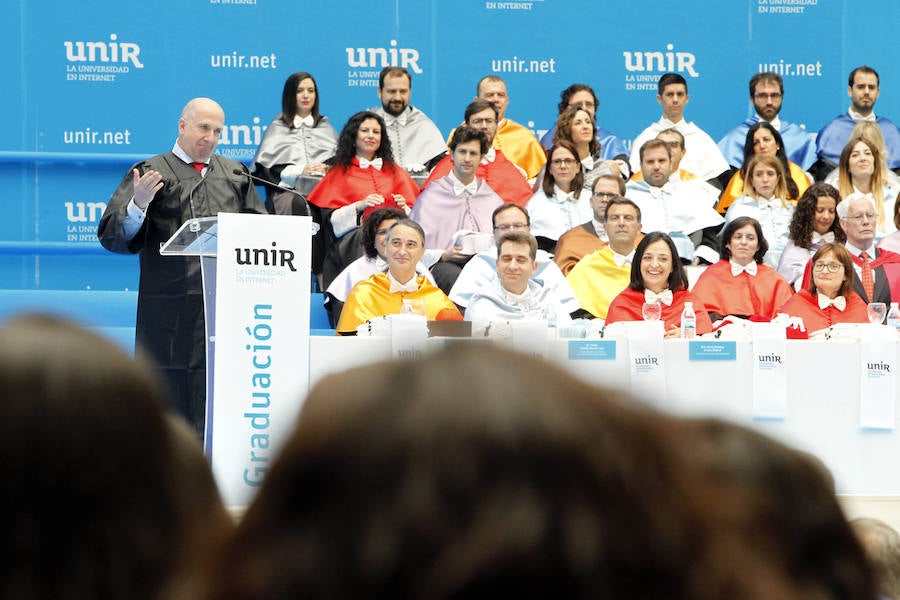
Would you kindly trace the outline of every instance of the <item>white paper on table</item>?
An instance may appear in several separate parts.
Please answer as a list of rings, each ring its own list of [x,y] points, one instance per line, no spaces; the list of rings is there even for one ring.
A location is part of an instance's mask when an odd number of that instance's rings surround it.
[[[401,359],[420,358],[425,355],[428,333],[426,317],[412,314],[398,314],[389,316],[391,324],[391,350],[393,359]]]
[[[654,401],[664,402],[666,397],[666,387],[664,361],[664,322],[660,321],[635,321],[626,323],[628,335],[631,388],[632,393]]]
[[[786,332],[783,324],[753,323],[753,369],[752,418],[783,419],[787,416],[786,355]]]
[[[527,320],[511,320],[509,323],[512,335],[511,338],[513,349],[522,353],[541,358],[546,359],[548,351],[548,332],[549,330],[547,321]]]
[[[868,339],[860,342],[860,428],[894,429],[895,419],[896,359],[896,341],[876,336],[881,339]]]

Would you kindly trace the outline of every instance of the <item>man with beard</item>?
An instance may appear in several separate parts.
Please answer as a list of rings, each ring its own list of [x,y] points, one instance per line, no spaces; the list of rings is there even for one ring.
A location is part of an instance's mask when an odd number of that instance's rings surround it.
[[[885,117],[875,115],[874,106],[880,92],[880,79],[878,73],[870,66],[859,66],[851,72],[848,82],[848,95],[852,102],[847,112],[837,116],[820,130],[817,137],[816,146],[819,159],[813,167],[809,169],[817,181],[823,180],[828,173],[837,167],[841,152],[849,139],[852,130],[857,123],[865,120],[874,121],[881,129],[887,151],[887,167],[896,172],[900,171],[900,131],[894,123]]]
[[[754,73],[749,82],[750,99],[756,111],[754,115],[747,119],[727,133],[717,144],[731,167],[740,170],[744,157],[744,145],[749,127],[760,121],[766,121],[779,131],[785,146],[784,150],[789,160],[807,170],[812,166],[816,159],[815,145],[806,130],[800,126],[782,119],[779,116],[784,96],[784,86],[782,77],[775,72]]]
[[[378,94],[382,107],[370,109],[384,119],[395,161],[409,171],[416,172],[429,170],[447,154],[446,147],[442,134],[432,120],[421,111],[410,104],[411,90],[411,76],[407,69],[398,67],[386,67],[380,72]]]

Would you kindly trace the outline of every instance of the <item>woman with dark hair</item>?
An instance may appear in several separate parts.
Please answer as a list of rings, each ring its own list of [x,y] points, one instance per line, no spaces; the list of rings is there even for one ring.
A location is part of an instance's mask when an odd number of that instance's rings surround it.
[[[770,154],[757,154],[748,161],[748,178],[745,182],[743,195],[730,206],[725,217],[726,224],[740,216],[748,216],[758,220],[769,243],[769,248],[763,260],[773,268],[777,266],[782,253],[788,242],[788,227],[794,211],[794,205],[786,199],[786,178],[780,161]]]
[[[783,170],[787,175],[785,180],[787,201],[795,202],[811,184],[811,179],[800,166],[788,160],[780,132],[768,122],[759,121],[749,128],[743,149],[744,155],[741,169],[734,174],[723,192],[716,208],[721,213],[725,213],[734,200],[744,194],[745,181],[748,176],[748,167],[750,159],[757,154],[765,154],[774,155],[780,162]]]
[[[570,141],[558,141],[547,153],[547,173],[542,182],[542,189],[534,194],[526,206],[531,219],[531,233],[537,238],[540,248],[552,254],[559,238],[562,234],[576,226],[591,220],[593,213],[590,204],[591,190],[584,187],[584,175],[582,163],[578,158],[578,151]]]
[[[662,310],[661,318],[666,330],[666,337],[678,337],[680,333],[680,321],[685,302],[692,302],[697,319],[696,328],[697,335],[712,331],[712,324],[704,304],[688,290],[688,281],[673,241],[667,234],[658,231],[647,234],[637,246],[631,266],[631,275],[629,287],[614,298],[609,307],[606,323],[643,320],[642,307],[645,302],[660,302]]]
[[[842,244],[832,243],[824,243],[814,254],[811,260],[812,277],[808,289],[801,290],[790,298],[782,307],[780,311],[792,316],[802,318],[807,332],[811,333],[828,327],[836,323],[868,323],[866,302],[852,290],[854,272],[851,254]]]
[[[567,141],[572,143],[577,151],[577,158],[581,161],[585,188],[592,188],[593,183],[598,176],[605,173],[613,173],[621,178],[618,161],[603,159],[601,145],[597,138],[597,126],[590,112],[576,105],[565,109],[558,117],[553,142]],[[545,164],[535,181],[534,190],[542,189],[543,179],[548,168]]]
[[[795,208],[789,227],[789,241],[782,254],[777,270],[789,283],[799,290],[805,266],[814,253],[823,243],[832,242],[845,243],[846,236],[840,225],[840,221],[837,217],[836,208],[841,199],[839,192],[832,185],[820,182],[814,184],[803,193]]]
[[[147,359],[134,360],[111,342],[56,317],[29,315],[7,322],[0,330],[0,453],[7,482],[0,498],[0,525],[6,537],[4,558],[0,563],[0,598],[67,598],[154,599],[198,559],[200,547],[230,531],[230,524],[198,442],[184,423],[171,422],[158,380],[144,366]]]
[[[269,211],[278,214],[295,214],[292,204],[296,195],[289,192],[278,193],[279,185],[294,189],[298,176],[321,177],[327,170],[325,161],[334,156],[338,134],[324,115],[320,114],[318,88],[313,76],[306,72],[296,72],[289,76],[285,82],[282,95],[282,111],[268,126],[251,165],[251,172],[256,176],[271,182],[273,186],[266,186],[266,206]]]
[[[876,240],[896,231],[892,218],[894,211],[898,190],[887,177],[885,162],[877,145],[866,137],[857,137],[851,139],[845,146],[840,156],[838,166],[838,189],[843,199],[855,192],[866,194],[873,198],[876,209]]]
[[[360,221],[376,209],[389,207],[401,209],[408,215],[418,193],[418,188],[408,173],[394,162],[389,139],[385,133],[385,124],[380,116],[370,111],[363,111],[353,115],[342,129],[332,167],[308,197],[315,218],[322,228],[318,235],[324,247],[324,258],[314,262],[313,271],[323,275],[322,288],[327,288],[335,276],[361,254],[357,231]]]
[[[726,225],[721,236],[722,260],[706,268],[692,289],[693,294],[702,301],[714,322],[730,315],[758,321],[770,321],[792,294],[792,289],[781,275],[762,261],[768,249],[768,245],[759,222],[750,217],[742,216],[737,218]]]

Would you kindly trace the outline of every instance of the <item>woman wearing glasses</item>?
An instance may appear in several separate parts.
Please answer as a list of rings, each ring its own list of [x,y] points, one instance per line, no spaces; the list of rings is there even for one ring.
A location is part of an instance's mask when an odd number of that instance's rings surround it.
[[[597,137],[597,128],[593,118],[589,112],[579,106],[572,106],[563,111],[558,117],[554,142],[567,141],[574,145],[577,152],[576,156],[581,163],[584,176],[584,188],[591,188],[597,177],[605,173],[615,173],[620,179],[622,175],[617,162],[612,160],[604,160],[601,155],[602,149]],[[547,168],[546,164],[536,178],[534,189],[539,190],[542,186]]]
[[[826,243],[819,247],[811,259],[812,271],[812,280],[808,288],[799,291],[784,304],[780,311],[794,317],[799,317],[803,319],[806,330],[810,333],[826,328],[836,323],[868,323],[866,302],[852,290],[853,272],[853,263],[850,253],[843,245],[835,243]]]
[[[591,190],[584,187],[584,175],[581,161],[577,158],[578,152],[574,145],[567,141],[558,141],[547,153],[547,174],[542,183],[542,189],[534,194],[526,207],[531,219],[531,232],[537,238],[540,248],[553,254],[557,241],[561,235],[574,227],[592,219],[592,210],[590,204]]]

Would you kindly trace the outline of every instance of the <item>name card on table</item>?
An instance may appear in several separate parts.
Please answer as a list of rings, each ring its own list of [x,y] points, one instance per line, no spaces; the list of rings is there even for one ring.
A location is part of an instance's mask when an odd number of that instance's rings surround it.
[[[549,328],[546,321],[512,320],[510,322],[512,348],[517,351],[528,355],[544,359],[548,358],[548,346]]]
[[[787,414],[786,355],[786,332],[784,326],[766,323],[753,323],[753,360],[752,417],[759,419],[784,419]]]
[[[664,362],[664,325],[662,321],[634,321],[626,323],[629,348],[630,376],[631,390],[633,394],[657,401],[665,401],[666,389]]]
[[[896,356],[897,349],[896,332],[889,331],[887,336],[883,330],[877,330],[873,327],[873,334],[870,339],[865,339],[860,342],[861,379],[860,384],[860,428],[891,429],[895,428],[896,376],[897,365]]]
[[[426,316],[411,314],[396,314],[389,316],[391,344],[391,354],[394,359],[410,359],[421,358],[426,353],[428,330]]]
[[[570,340],[568,343],[568,360],[616,360],[616,342],[611,340]]]
[[[732,341],[697,340],[699,341],[689,341],[689,361],[736,361],[736,342]]]

